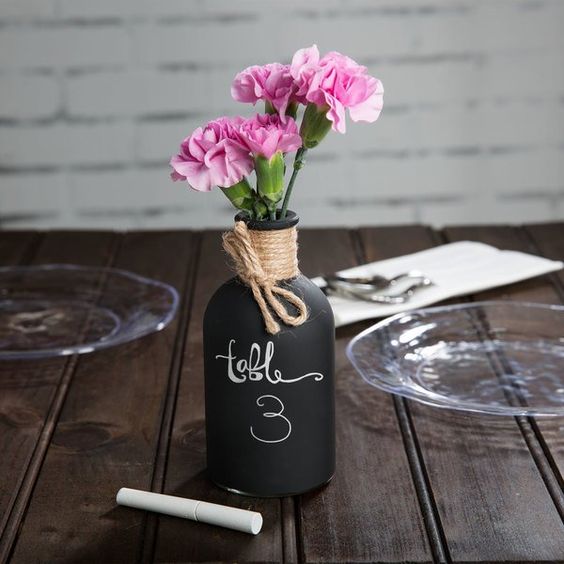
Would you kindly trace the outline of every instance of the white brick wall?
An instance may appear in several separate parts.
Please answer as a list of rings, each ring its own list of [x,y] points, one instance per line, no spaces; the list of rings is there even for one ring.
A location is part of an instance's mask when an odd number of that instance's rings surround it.
[[[55,123],[0,127],[0,161],[4,167],[22,171],[37,168],[52,168],[57,169],[77,165],[100,165],[123,164],[133,161],[135,149],[132,123],[68,123],[63,120],[59,120]]]
[[[339,49],[367,65],[386,85],[385,110],[376,125],[350,124],[346,137],[334,134],[313,152],[298,181],[293,202],[305,225],[391,224],[418,221],[434,223],[513,222],[564,219],[564,4],[559,0],[292,0],[189,1],[183,0],[0,0],[0,227],[91,227],[110,228],[217,227],[230,224],[233,213],[222,194],[201,195],[169,181],[167,161],[181,139],[202,123],[224,113],[248,114],[253,110],[230,100],[229,85],[236,72],[249,64],[288,60],[297,48],[317,42],[322,50]]]
[[[12,76],[8,75],[1,78],[1,85],[2,95],[0,99],[0,120],[7,120],[46,119],[51,118],[62,110],[60,90],[57,80],[51,76],[31,75],[20,75]]]
[[[50,70],[76,68],[94,68],[104,65],[128,64],[129,59],[129,38],[126,28],[114,26],[82,26],[72,27],[63,24],[43,29],[39,24],[28,26],[22,24],[0,30],[0,64],[4,69],[25,70],[45,69]]]

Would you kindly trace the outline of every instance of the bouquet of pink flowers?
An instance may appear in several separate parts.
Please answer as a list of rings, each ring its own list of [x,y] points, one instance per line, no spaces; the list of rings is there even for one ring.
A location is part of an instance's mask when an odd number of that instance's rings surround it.
[[[383,105],[383,87],[380,81],[366,73],[367,69],[348,57],[337,52],[330,52],[321,58],[316,45],[296,52],[290,65],[275,63],[247,68],[236,76],[231,87],[232,96],[237,101],[255,104],[261,99],[265,105],[265,112],[247,119],[240,117],[221,117],[196,130],[181,143],[179,153],[171,158],[172,179],[186,181],[195,190],[208,192],[215,186],[219,186],[235,207],[246,212],[251,219],[272,220],[285,217],[296,176],[304,164],[307,151],[317,146],[331,129],[340,133],[346,132],[345,109],[349,110],[350,118],[354,121],[375,122],[379,116]],[[284,190],[285,155],[296,150],[292,174]],[[256,177],[256,189],[251,186],[248,177],[254,169]],[[305,106],[299,129],[297,122],[300,104]]]

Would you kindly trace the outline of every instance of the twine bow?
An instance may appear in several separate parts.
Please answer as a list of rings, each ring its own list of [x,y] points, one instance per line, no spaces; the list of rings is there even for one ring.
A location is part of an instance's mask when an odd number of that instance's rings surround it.
[[[223,234],[223,247],[233,260],[236,273],[242,281],[250,287],[264,319],[266,331],[270,334],[277,334],[281,329],[272,312],[284,323],[291,326],[298,326],[304,323],[307,319],[308,314],[307,307],[303,300],[291,291],[275,284],[278,280],[292,277],[298,274],[297,263],[295,256],[295,247],[296,233],[294,228],[291,233],[294,245],[288,245],[288,239],[282,240],[270,236],[276,231],[268,231],[258,232],[264,248],[260,248],[260,241],[254,244],[245,221],[236,221],[233,231]],[[271,269],[265,268],[261,259],[261,255],[268,258],[268,263],[275,264],[277,256],[287,257],[290,252],[293,256],[280,268]],[[281,299],[293,305],[297,311],[296,315],[289,314]]]

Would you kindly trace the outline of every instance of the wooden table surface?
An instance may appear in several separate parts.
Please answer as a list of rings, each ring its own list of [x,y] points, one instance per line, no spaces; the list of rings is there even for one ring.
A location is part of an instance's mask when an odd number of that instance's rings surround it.
[[[0,264],[72,263],[123,268],[170,283],[180,290],[182,300],[178,315],[168,329],[128,344],[84,356],[0,364],[0,560],[14,563],[262,562],[564,562],[564,419],[501,418],[465,414],[429,407],[369,388],[354,371],[343,353],[348,340],[370,323],[360,323],[337,330],[337,475],[326,488],[306,495],[281,499],[245,498],[219,490],[206,479],[202,363],[202,316],[207,301],[218,285],[229,276],[217,232],[0,232]],[[563,223],[525,226],[457,227],[437,231],[421,226],[299,231],[302,271],[308,276],[412,252],[450,241],[469,239],[564,260],[564,227]],[[255,537],[206,525],[115,506],[115,493],[123,485],[259,510],[264,516],[264,531]],[[496,299],[559,303],[564,301],[564,271],[476,295],[468,299]]]

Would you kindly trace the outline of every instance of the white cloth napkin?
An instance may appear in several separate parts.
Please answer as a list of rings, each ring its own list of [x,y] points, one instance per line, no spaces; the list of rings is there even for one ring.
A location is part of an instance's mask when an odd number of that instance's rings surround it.
[[[333,296],[329,298],[334,313],[336,326],[340,326],[366,319],[384,317],[405,311],[427,306],[452,297],[479,292],[491,288],[505,285],[534,277],[563,268],[564,263],[520,252],[500,250],[487,244],[469,241],[462,241],[436,247],[412,254],[362,265],[338,272],[343,275],[360,276],[378,274],[390,278],[409,271],[416,270],[428,277],[435,284],[431,286],[418,289],[407,303],[394,305],[376,304]],[[323,279],[314,277],[313,281],[319,286],[324,286]]]

